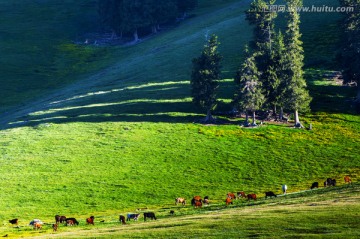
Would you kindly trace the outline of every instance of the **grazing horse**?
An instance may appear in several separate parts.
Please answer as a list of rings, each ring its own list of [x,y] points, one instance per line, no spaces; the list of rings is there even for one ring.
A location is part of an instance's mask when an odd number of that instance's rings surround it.
[[[312,185],[310,189],[318,188],[319,187],[319,183],[318,182],[314,182],[313,184],[312,182]]]
[[[125,216],[121,215],[119,216],[119,220],[124,226],[126,224],[125,220]]]
[[[201,201],[202,200],[201,196],[195,196],[192,198],[196,201]]]
[[[66,226],[74,226],[74,224],[75,224],[73,220],[69,219],[67,220],[66,221]]]
[[[9,224],[10,223],[13,225],[18,225],[18,219],[16,218],[14,219],[9,220]]]
[[[90,218],[87,218],[86,221],[87,224],[91,224],[94,225],[94,216],[90,216]]]
[[[36,230],[42,229],[42,224],[38,222],[35,222],[33,226],[35,231]]]
[[[56,232],[58,228],[58,224],[56,223],[54,224],[52,224],[53,232]]]
[[[226,203],[226,205],[233,204],[232,199],[229,197],[227,197],[225,201]]]
[[[271,191],[267,192],[265,192],[265,198],[270,197],[270,198],[273,197],[277,197],[277,195]]]
[[[191,201],[191,205],[195,207],[195,208],[200,207],[202,207],[202,200],[201,196],[194,196],[192,200]]]
[[[74,218],[67,218],[65,222],[66,222],[67,226],[72,226],[76,224],[77,225],[79,225],[79,222]]]
[[[200,201],[194,200],[196,199],[191,199],[191,205],[195,207],[195,208],[202,207],[202,203],[200,199]]]
[[[336,186],[336,180],[335,179],[327,178],[327,179],[324,183],[324,187],[331,186]]]
[[[43,224],[43,222],[39,219],[33,219],[29,224],[29,225],[34,226],[35,223],[38,223]]]
[[[134,221],[137,221],[140,215],[141,214],[129,214],[131,213],[127,214],[127,221],[131,221],[129,220],[134,219]]]
[[[256,200],[257,199],[256,194],[249,194],[247,195],[248,201],[252,200]]]
[[[285,185],[282,185],[282,188],[283,194],[286,194],[287,190],[287,185],[283,184]]]
[[[170,212],[170,215],[174,215],[175,213],[175,211],[174,210],[170,210],[169,214]]]
[[[239,191],[241,192],[237,192],[237,197],[240,198],[246,198],[245,192],[243,191]]]
[[[345,176],[344,178],[344,182],[347,183],[351,184],[352,182],[350,177],[349,176]]]
[[[209,205],[209,197],[207,196],[206,195],[202,201],[203,203]]]
[[[144,221],[146,221],[146,218],[150,218],[152,220],[156,220],[156,218],[155,213],[151,212],[147,212],[145,213],[144,214]]]
[[[66,221],[66,216],[63,216],[55,215],[55,222],[56,224],[63,223]]]
[[[231,199],[236,199],[235,194],[233,193],[229,193],[228,192],[227,197]]]
[[[175,205],[178,205],[180,203],[183,205],[187,204],[186,203],[186,202],[185,198],[176,198],[175,201]]]

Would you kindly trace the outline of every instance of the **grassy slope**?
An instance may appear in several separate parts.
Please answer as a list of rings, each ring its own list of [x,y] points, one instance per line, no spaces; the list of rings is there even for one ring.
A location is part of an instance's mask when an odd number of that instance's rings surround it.
[[[263,199],[256,202],[247,202],[243,199],[235,201],[233,205],[227,206],[223,204],[212,204],[201,209],[192,209],[188,207],[172,206],[175,211],[175,217],[169,214],[169,208],[164,208],[156,211],[157,221],[143,222],[142,214],[139,222],[128,222],[125,226],[120,224],[115,218],[106,218],[104,223],[96,222],[95,226],[83,226],[79,228],[60,227],[57,233],[51,232],[50,226],[45,226],[41,233],[35,232],[30,229],[25,230],[28,236],[38,236],[35,238],[128,238],[132,237],[141,238],[248,238],[252,237],[263,238],[358,238],[360,234],[358,223],[360,217],[359,212],[360,206],[358,202],[360,198],[359,183],[355,185],[309,191],[283,196],[273,199]]]
[[[3,123],[14,120],[15,116],[22,116],[20,124],[13,124],[14,129],[2,130],[0,139],[1,161],[1,176],[0,187],[3,191],[0,218],[4,225],[11,217],[19,217],[23,226],[35,216],[50,222],[56,213],[78,216],[82,219],[93,213],[96,217],[112,220],[120,213],[132,211],[139,206],[155,209],[172,204],[175,197],[182,196],[189,198],[195,194],[208,195],[216,202],[221,202],[228,191],[242,190],[262,194],[266,189],[279,192],[281,183],[287,182],[291,192],[308,188],[310,183],[316,180],[321,182],[327,177],[334,177],[340,180],[344,174],[350,174],[356,182],[359,168],[359,149],[360,117],[340,112],[349,111],[341,102],[352,94],[351,89],[342,88],[321,80],[321,72],[309,71],[312,94],[320,99],[327,99],[333,107],[330,114],[323,111],[329,111],[328,102],[315,102],[313,106],[317,111],[305,118],[305,124],[313,123],[314,131],[296,131],[286,126],[271,125],[257,129],[243,129],[235,125],[205,126],[187,123],[199,117],[190,102],[188,80],[191,63],[190,59],[199,54],[207,30],[218,34],[222,43],[221,50],[225,56],[224,79],[232,76],[241,57],[242,47],[251,37],[251,31],[244,21],[243,11],[246,7],[240,2],[202,17],[191,19],[179,26],[176,30],[167,32],[134,47],[113,49],[111,54],[121,56],[117,63],[91,76],[16,110],[13,114],[2,116]],[[322,29],[323,25],[320,21],[309,25],[304,31],[306,42],[317,39],[316,29]],[[227,99],[231,96],[231,80],[223,80],[221,97]],[[102,51],[108,50],[89,47],[83,51]],[[324,47],[318,53],[332,55]],[[10,227],[6,225],[0,228],[5,233]],[[75,77],[80,71],[71,72]]]

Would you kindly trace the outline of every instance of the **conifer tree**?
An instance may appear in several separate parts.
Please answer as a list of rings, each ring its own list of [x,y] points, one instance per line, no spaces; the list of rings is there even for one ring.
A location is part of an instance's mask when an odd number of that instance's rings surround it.
[[[273,49],[271,57],[271,63],[269,68],[271,73],[272,74],[268,74],[269,80],[273,84],[272,88],[273,92],[268,96],[271,96],[270,100],[274,109],[275,114],[276,112],[276,108],[280,106],[280,111],[278,119],[281,121],[283,120],[283,112],[285,104],[284,96],[286,87],[286,71],[285,73],[287,63],[285,58],[287,51],[284,41],[284,36],[280,30],[279,33],[274,35],[274,42]]]
[[[284,69],[285,75],[285,87],[284,100],[286,107],[294,112],[295,122],[295,127],[302,127],[299,118],[299,111],[303,112],[308,111],[311,99],[308,92],[303,70],[304,53],[302,45],[300,30],[300,16],[296,9],[302,5],[302,0],[288,0],[288,6],[290,10],[288,14],[288,21],[285,40],[286,52],[285,59],[286,63],[286,69]]]
[[[250,24],[255,26],[254,29],[254,39],[250,45],[254,51],[256,56],[255,60],[257,66],[260,73],[259,80],[261,81],[263,88],[263,92],[266,98],[266,103],[268,107],[273,107],[275,115],[276,113],[276,101],[275,103],[277,97],[276,92],[276,88],[278,85],[278,79],[276,76],[275,68],[273,59],[274,43],[274,21],[277,16],[277,12],[269,10],[269,6],[274,4],[276,0],[254,0],[251,4],[250,9],[246,13],[246,18]]]
[[[211,111],[216,107],[217,103],[217,96],[218,80],[220,80],[221,66],[221,61],[222,57],[217,50],[219,43],[216,35],[212,35],[205,46],[201,54],[198,58],[193,58],[193,68],[191,76],[191,94],[193,103],[197,106],[202,108],[202,109],[206,110],[206,115],[205,122],[214,122]]]
[[[340,0],[341,7],[352,7],[354,11],[351,11],[344,13],[344,20],[341,29],[343,29],[343,35],[340,61],[343,71],[344,83],[355,82],[357,83],[358,89],[357,99],[356,100],[360,107],[360,0]]]
[[[248,112],[251,112],[252,116],[252,126],[256,126],[256,120],[255,116],[257,110],[259,110],[264,102],[265,98],[262,92],[261,82],[259,81],[260,73],[257,68],[255,60],[257,55],[250,55],[247,49],[246,50],[247,57],[238,72],[235,78],[235,82],[237,86],[233,102],[238,109],[245,111],[246,115],[245,125],[247,126],[249,125],[248,118]]]

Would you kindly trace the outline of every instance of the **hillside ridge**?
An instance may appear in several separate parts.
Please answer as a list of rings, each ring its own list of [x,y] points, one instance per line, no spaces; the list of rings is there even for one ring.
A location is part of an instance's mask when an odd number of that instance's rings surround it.
[[[243,0],[243,1],[232,3],[224,7],[213,12],[198,16],[189,19],[179,26],[183,29],[194,24],[199,25],[199,29],[195,32],[189,33],[192,35],[185,35],[175,41],[158,46],[153,47],[140,54],[128,56],[120,59],[120,61],[96,73],[56,90],[52,90],[53,92],[36,100],[12,107],[12,109],[5,112],[0,115],[0,128],[5,129],[20,126],[26,126],[28,122],[27,116],[32,113],[48,110],[54,107],[61,107],[63,102],[67,102],[74,99],[79,98],[83,95],[88,95],[105,89],[109,90],[108,86],[112,86],[121,87],[121,84],[135,80],[136,76],[132,78],[123,78],[123,73],[129,66],[133,66],[146,60],[150,60],[153,55],[165,50],[171,46],[182,45],[201,37],[204,32],[201,25],[207,24],[207,18],[216,17],[220,14],[228,14],[228,10],[233,10],[251,2],[251,0]],[[242,15],[233,17],[230,19],[226,18],[220,22],[213,23],[205,29],[219,30],[226,26],[227,23],[232,22],[231,26],[244,21],[244,12]],[[133,48],[140,47],[150,41],[156,41],[158,36],[131,47]],[[158,35],[165,35],[170,32],[165,32]],[[177,31],[176,27],[175,29],[169,31]]]

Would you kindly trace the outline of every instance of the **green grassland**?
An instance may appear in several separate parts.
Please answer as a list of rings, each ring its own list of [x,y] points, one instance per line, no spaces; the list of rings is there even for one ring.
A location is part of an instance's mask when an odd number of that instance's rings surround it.
[[[221,238],[257,236],[265,238],[329,236],[355,238],[359,235],[360,227],[354,222],[359,221],[359,185],[345,186],[342,181],[343,175],[350,175],[355,183],[359,180],[360,162],[360,119],[349,102],[356,92],[353,88],[340,86],[332,79],[323,78],[324,73],[337,69],[333,61],[339,32],[335,25],[340,15],[318,14],[304,14],[302,29],[306,58],[306,76],[312,98],[312,112],[301,117],[305,126],[312,124],[313,130],[297,130],[286,124],[265,124],[257,128],[244,128],[239,125],[243,119],[224,119],[224,125],[204,125],[192,123],[204,115],[191,105],[189,81],[191,59],[200,53],[207,33],[217,34],[221,43],[220,51],[224,56],[223,79],[220,83],[220,110],[228,110],[233,90],[232,78],[241,61],[244,45],[252,38],[252,29],[248,26],[243,13],[250,1],[214,1],[202,1],[194,16],[172,29],[165,31],[134,46],[103,47],[76,45],[72,41],[90,29],[95,13],[89,1],[30,1],[25,4],[21,1],[0,1],[2,16],[0,41],[3,53],[0,57],[3,76],[0,81],[5,87],[0,90],[2,107],[0,139],[0,185],[1,191],[0,234],[18,237],[33,236],[117,238],[135,235],[139,238],[172,238],[205,237]],[[60,234],[52,233],[49,225],[44,226],[44,231],[36,232],[26,226],[31,219],[39,218],[51,224],[55,214],[78,217],[81,225],[75,228],[60,227]],[[118,225],[117,219],[120,213],[136,212],[137,207],[158,212],[159,221],[149,223],[131,223],[127,227]],[[169,217],[168,211],[172,208],[176,197],[190,198],[195,195],[209,196],[213,205],[204,209],[176,208],[176,217]],[[260,199],[254,208],[244,201],[237,201],[234,206],[225,209],[224,201],[227,192],[241,191],[257,193]],[[320,189],[313,192],[295,193],[308,189],[313,181],[323,182],[327,177],[336,178],[340,186],[330,189]],[[288,186],[290,195],[272,201],[263,199],[265,190],[280,193],[280,188],[285,182]],[[95,228],[85,225],[85,218],[92,215],[97,219]],[[20,218],[20,228],[14,228],[7,221],[13,218]],[[20,24],[22,14],[35,17],[24,25]],[[313,1],[318,5],[331,4],[331,0]],[[77,16],[80,8],[85,17]],[[10,11],[16,6],[17,11]]]

